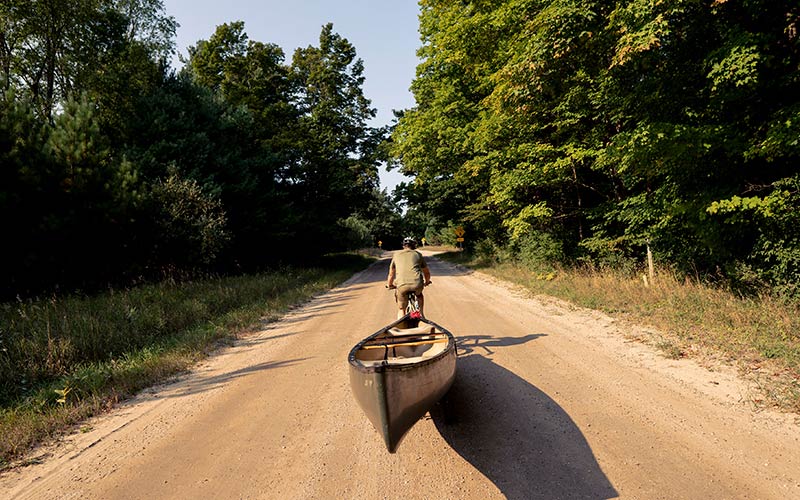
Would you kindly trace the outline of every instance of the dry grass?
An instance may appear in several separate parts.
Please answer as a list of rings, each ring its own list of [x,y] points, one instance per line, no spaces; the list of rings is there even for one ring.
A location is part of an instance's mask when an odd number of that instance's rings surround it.
[[[642,276],[630,276],[612,270],[576,269],[560,269],[554,272],[542,272],[511,264],[480,264],[463,255],[449,254],[446,258],[483,271],[507,281],[519,284],[537,293],[558,297],[581,306],[604,311],[610,315],[654,327],[659,333],[640,339],[652,344],[670,358],[691,357],[701,359],[713,358],[733,365],[760,388],[760,394],[754,402],[762,407],[766,405],[800,413],[800,307],[766,296],[747,298],[688,279],[679,279],[668,273],[659,273],[651,283],[646,283]]]
[[[250,276],[211,279],[182,284],[167,283],[124,291],[115,291],[95,297],[66,297],[47,300],[0,304],[0,471],[38,443],[51,439],[82,420],[143,389],[186,369],[222,342],[228,342],[254,325],[278,318],[294,305],[334,286],[370,263],[371,259],[345,255],[331,257],[323,266],[309,269],[290,269]]]

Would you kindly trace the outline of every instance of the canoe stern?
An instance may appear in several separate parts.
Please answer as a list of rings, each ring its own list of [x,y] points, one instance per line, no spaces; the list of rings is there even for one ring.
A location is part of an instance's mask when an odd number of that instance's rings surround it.
[[[447,336],[446,348],[435,356],[408,364],[374,361],[365,364],[356,359],[356,354],[361,346],[377,335],[370,336],[352,349],[350,357],[350,384],[357,401],[373,425],[381,434],[389,452],[393,454],[407,432],[449,389],[454,381],[456,370],[456,360],[455,341],[451,334],[437,325],[431,323]]]

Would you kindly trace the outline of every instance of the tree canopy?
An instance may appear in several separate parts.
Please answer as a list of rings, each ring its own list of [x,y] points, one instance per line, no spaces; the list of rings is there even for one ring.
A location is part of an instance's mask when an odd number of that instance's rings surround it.
[[[250,40],[241,21],[222,24],[206,39],[196,42],[184,67],[177,72],[169,67],[177,22],[164,13],[163,0],[9,0],[0,4],[0,221],[11,247],[0,267],[3,297],[97,287],[202,272],[236,272],[254,270],[374,242],[398,231],[399,217],[387,194],[377,189],[377,167],[387,158],[381,146],[388,131],[368,124],[375,113],[363,91],[363,64],[353,46],[329,24],[322,27],[318,46],[297,49],[290,63],[278,45]]]
[[[800,229],[798,203],[800,142],[800,7],[789,1],[628,0],[614,3],[586,0],[421,0],[420,61],[412,87],[417,105],[399,112],[392,129],[370,126],[375,112],[363,91],[364,69],[355,47],[329,25],[322,26],[318,44],[298,49],[289,57],[274,43],[251,40],[241,20],[223,24],[191,48],[185,66],[177,72],[169,67],[177,22],[165,14],[163,0],[5,0],[0,7],[0,222],[12,244],[0,268],[4,297],[62,289],[89,288],[203,271],[239,272],[360,245],[394,241],[408,231],[432,241],[464,225],[470,240],[518,249],[530,244],[566,261],[616,262],[641,258],[649,245],[659,261],[689,272],[720,276],[743,288],[767,285],[788,296],[800,294]],[[397,188],[394,201],[378,188],[377,169],[389,161],[413,179]],[[408,207],[404,219],[397,212],[400,199]]]
[[[411,206],[432,219],[468,225],[472,235],[502,244],[544,234],[558,242],[567,258],[600,260],[641,256],[648,243],[661,261],[685,270],[722,274],[743,285],[765,283],[794,295],[800,274],[800,247],[797,197],[800,124],[800,8],[794,2],[766,1],[629,0],[615,3],[583,0],[481,0],[458,2],[422,0],[420,64],[412,87],[417,105],[402,115],[392,137],[392,155],[415,180],[406,187]]]

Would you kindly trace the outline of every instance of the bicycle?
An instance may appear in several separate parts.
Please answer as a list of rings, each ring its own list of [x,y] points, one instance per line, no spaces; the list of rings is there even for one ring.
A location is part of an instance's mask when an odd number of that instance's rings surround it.
[[[418,298],[415,291],[410,291],[406,293],[408,300],[408,304],[405,310],[406,315],[408,315],[410,319],[414,320],[418,320],[422,318],[422,314],[420,310]],[[396,286],[391,286],[386,285],[386,289],[396,289]],[[430,281],[423,286],[428,286],[432,283]]]

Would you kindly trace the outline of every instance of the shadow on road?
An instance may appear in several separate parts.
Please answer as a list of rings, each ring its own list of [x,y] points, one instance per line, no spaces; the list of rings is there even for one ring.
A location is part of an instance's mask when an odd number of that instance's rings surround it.
[[[460,357],[474,352],[478,347],[490,355],[495,353],[491,348],[519,345],[547,335],[548,334],[531,334],[520,337],[496,337],[489,335],[460,335],[456,338],[458,353]]]
[[[506,497],[511,500],[550,499],[603,499],[616,498],[618,494],[599,466],[584,436],[566,412],[551,398],[531,384],[487,358],[477,354],[459,357],[456,381],[442,404],[445,411],[433,411],[432,418],[437,428],[449,445],[495,484]]]
[[[294,365],[311,358],[299,358],[283,361],[265,362],[235,370],[211,377],[197,376],[188,381],[181,389],[174,394],[168,395],[165,397],[183,397],[213,390],[223,386],[235,379],[247,376],[255,373]]]
[[[249,329],[248,333],[257,332],[267,332],[274,329],[281,328],[294,323],[302,323],[313,317],[337,314],[337,310],[343,307],[346,300],[355,296],[358,291],[367,287],[365,285],[334,289],[327,291],[293,307],[284,313],[263,318]],[[254,345],[276,338],[288,336],[284,334],[272,337],[268,336],[247,342]],[[303,314],[297,315],[290,314],[296,310],[301,310]]]

